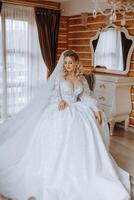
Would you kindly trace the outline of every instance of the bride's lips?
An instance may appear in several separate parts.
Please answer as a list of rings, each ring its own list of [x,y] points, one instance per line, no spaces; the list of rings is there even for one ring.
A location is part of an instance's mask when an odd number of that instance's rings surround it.
[[[67,67],[67,70],[71,70],[72,68],[71,67]]]

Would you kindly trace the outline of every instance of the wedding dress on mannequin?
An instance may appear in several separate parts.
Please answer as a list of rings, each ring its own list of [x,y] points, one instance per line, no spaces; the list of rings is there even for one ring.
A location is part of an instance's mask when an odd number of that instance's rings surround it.
[[[64,52],[63,52],[53,73],[46,83],[29,105],[28,105],[20,112],[0,125],[0,193],[13,199],[14,200],[27,200],[30,196],[34,196],[38,200],[130,200],[129,192],[130,194],[129,176],[127,173],[117,166],[107,149],[109,141],[107,124],[104,117],[102,125],[99,125],[93,112],[98,110],[97,104],[96,100],[92,97],[86,80],[78,83],[77,87],[72,87],[69,82],[64,79],[60,74],[64,61]],[[62,111],[58,111],[58,103],[61,98],[67,101],[69,105]],[[79,101],[77,100],[79,96]]]

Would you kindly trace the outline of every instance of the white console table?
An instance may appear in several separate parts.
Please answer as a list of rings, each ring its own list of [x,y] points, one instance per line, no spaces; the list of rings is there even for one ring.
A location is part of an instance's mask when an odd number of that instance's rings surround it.
[[[129,115],[131,111],[131,97],[130,90],[132,85],[134,85],[134,77],[119,76],[109,75],[105,75],[95,74],[96,81],[95,86],[95,93],[102,108],[106,114],[108,121],[110,125],[110,135],[113,135],[113,130],[116,122],[126,121],[125,122],[125,130],[127,130],[129,121]]]

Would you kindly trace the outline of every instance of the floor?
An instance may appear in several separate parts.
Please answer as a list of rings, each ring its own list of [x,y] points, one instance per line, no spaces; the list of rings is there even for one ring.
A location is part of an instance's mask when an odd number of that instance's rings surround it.
[[[132,196],[132,200],[134,200],[134,132],[129,132],[131,131],[126,132],[121,128],[116,127],[114,131],[114,135],[112,136],[110,136],[110,151],[112,155],[120,167],[127,171],[130,175],[131,189]]]
[[[110,151],[111,153],[114,157],[118,163],[120,165],[132,175],[134,176],[134,132],[129,132],[131,131],[125,132],[124,129],[116,127],[114,132],[114,136],[110,136]]]

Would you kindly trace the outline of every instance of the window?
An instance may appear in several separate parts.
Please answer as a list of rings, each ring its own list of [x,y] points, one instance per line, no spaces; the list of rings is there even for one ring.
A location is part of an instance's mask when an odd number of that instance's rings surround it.
[[[31,8],[25,8],[18,6],[7,5],[2,9],[3,16],[1,17],[0,38],[1,36],[0,53],[1,53],[0,60],[0,94],[1,98],[0,107],[0,117],[5,118],[9,117],[20,110],[29,102],[36,92],[40,86],[44,83],[46,75],[46,70],[44,62],[43,62],[40,50],[37,31],[34,16],[34,10]]]

